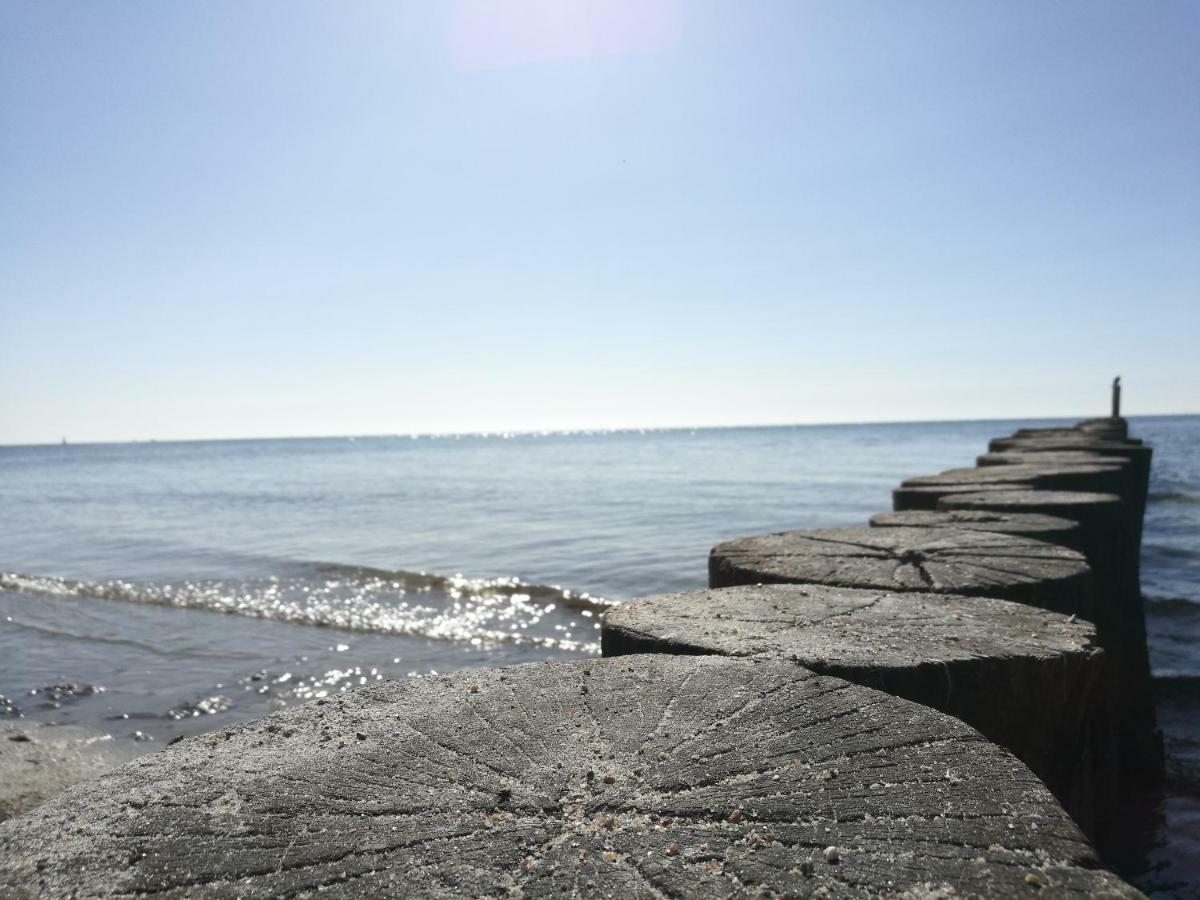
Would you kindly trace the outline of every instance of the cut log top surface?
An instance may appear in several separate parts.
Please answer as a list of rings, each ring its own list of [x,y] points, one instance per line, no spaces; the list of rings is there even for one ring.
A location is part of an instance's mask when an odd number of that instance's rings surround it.
[[[1076,428],[1068,426],[1062,427],[1024,428],[1015,430],[1012,436],[1017,437],[1026,437],[1043,436],[1047,437],[1070,436],[1083,433]]]
[[[960,483],[934,484],[912,484],[906,481],[902,486],[902,490],[920,492],[935,492],[944,493],[958,491],[1004,491],[1024,489],[1033,490],[1034,486],[1027,482],[1013,483],[1000,479],[990,482],[982,482],[964,481]],[[932,478],[937,476],[922,476]]]
[[[985,531],[1025,536],[1039,540],[1054,540],[1069,536],[1079,528],[1074,520],[1051,515],[1024,512],[1006,513],[984,510],[965,509],[948,511],[914,510],[878,513],[870,519],[871,527],[953,528],[977,531]]]
[[[1103,417],[1090,419],[1079,422],[1073,426],[1065,426],[1022,428],[1013,432],[1013,436],[1040,436],[1079,435],[1090,436],[1097,435],[1120,439],[1126,438],[1128,431],[1128,425],[1124,418],[1118,417]]]
[[[1037,512],[1071,518],[1090,509],[1103,508],[1114,512],[1120,509],[1122,502],[1121,498],[1114,494],[1096,492],[1041,490],[1013,490],[955,494],[946,496],[939,501],[939,508],[946,511],[967,510],[984,510],[1022,512]]]
[[[846,669],[914,668],[930,663],[946,664],[984,659],[1061,659],[1072,656],[1089,657],[1096,653],[1094,628],[1090,623],[1021,604],[987,598],[923,593],[896,593],[815,585],[753,585],[642,598],[611,609],[602,621],[606,650],[614,631],[628,641],[635,639],[672,647],[674,652],[705,653],[791,660],[809,668],[828,670],[847,678]]]
[[[0,827],[0,892],[8,896],[164,893],[254,897],[313,892],[336,896],[737,896],[877,893],[955,889],[959,895],[1027,896],[1041,884],[1057,895],[1138,897],[1138,892],[1103,870],[1077,828],[1027,768],[960,721],[909,702],[783,663],[656,655],[483,670],[359,689],[324,705],[306,704],[239,727],[186,740],[68,792]]]
[[[1028,538],[991,532],[928,528],[862,528],[797,531],[760,535],[720,544],[710,552],[710,587],[760,583],[806,583],[888,590],[911,590],[1023,599],[1030,587],[1081,585],[1084,593],[1090,573],[1082,555],[1072,550]]]
[[[1097,433],[1123,438],[1128,435],[1128,424],[1124,417],[1116,416],[1109,416],[1085,420],[1077,424],[1076,428],[1086,434]]]
[[[1033,489],[1034,485],[1027,482],[1017,482],[1013,483],[1003,482],[993,483],[966,482],[957,484],[901,486],[893,490],[893,508],[898,511],[918,510],[935,511],[939,498],[951,493],[959,493],[989,491],[1004,491],[1018,489]]]
[[[1020,465],[994,466],[979,468],[954,468],[935,475],[919,476],[902,482],[902,486],[906,487],[955,485],[965,483],[978,483],[1025,482],[1035,484],[1048,480],[1069,479],[1120,477],[1121,466],[1103,464],[1062,466],[1056,465],[1022,464]]]
[[[1083,465],[1125,466],[1131,465],[1131,460],[1125,457],[1105,456],[1095,451],[1082,449],[1074,450],[1061,450],[1050,452],[1029,452],[1017,449],[1005,451],[993,451],[976,457],[976,465],[980,467],[1023,464],[1044,466]]]

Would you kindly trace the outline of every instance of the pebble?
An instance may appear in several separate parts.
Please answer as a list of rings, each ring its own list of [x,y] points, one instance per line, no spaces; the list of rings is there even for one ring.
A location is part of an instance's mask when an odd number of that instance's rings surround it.
[[[840,854],[838,848],[834,846],[829,846],[824,851],[824,857],[827,863],[832,864],[838,863],[840,859]]]

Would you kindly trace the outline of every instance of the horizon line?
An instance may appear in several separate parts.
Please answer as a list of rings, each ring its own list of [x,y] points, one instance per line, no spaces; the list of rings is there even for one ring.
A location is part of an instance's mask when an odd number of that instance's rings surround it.
[[[69,441],[65,435],[60,442],[50,441],[0,443],[0,448],[26,448],[72,446],[112,446],[154,444],[186,444],[305,440],[322,440],[429,439],[469,437],[498,438],[563,436],[589,434],[613,434],[637,432],[710,431],[747,429],[940,424],[998,422],[1021,422],[1058,421],[1076,418],[1076,415],[1045,415],[968,418],[853,420],[809,422],[776,422],[688,425],[592,427],[544,429],[460,430],[434,431],[273,435],[195,438],[154,438]],[[1199,416],[1200,412],[1173,412],[1122,416],[1127,419],[1165,418]],[[1080,421],[1104,416],[1083,416]]]

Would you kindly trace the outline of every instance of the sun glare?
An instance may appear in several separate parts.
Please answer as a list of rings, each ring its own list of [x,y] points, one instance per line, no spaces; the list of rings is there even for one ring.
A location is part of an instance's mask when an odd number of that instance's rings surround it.
[[[458,0],[450,11],[448,31],[448,48],[455,65],[466,70],[503,68],[520,64],[661,52],[674,46],[679,39],[681,20],[678,0],[610,0],[604,3],[582,3],[553,0]]]

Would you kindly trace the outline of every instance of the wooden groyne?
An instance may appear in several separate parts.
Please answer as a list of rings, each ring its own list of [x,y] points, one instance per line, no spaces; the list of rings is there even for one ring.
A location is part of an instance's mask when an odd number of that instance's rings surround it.
[[[1059,795],[1104,845],[1114,848],[1128,840],[1119,827],[1120,803],[1152,782],[1162,773],[1161,740],[1156,729],[1138,561],[1152,450],[1129,436],[1124,423],[1105,418],[1069,429],[1027,429],[994,441],[975,467],[906,480],[893,494],[894,511],[873,516],[870,530],[802,531],[755,536],[719,544],[710,555],[710,587],[790,583],[866,588],[892,592],[936,591],[1009,599],[1076,616],[1096,625],[1096,641],[1106,653],[1097,682],[1102,701],[1092,705],[1084,732],[1093,745],[1085,756],[1096,767],[1089,787],[1098,796],[1082,802],[1059,789]],[[1069,557],[1051,555],[1051,549],[1077,551],[1086,561],[1086,589],[1063,571]],[[993,532],[995,538],[982,547],[963,533]],[[1027,540],[1043,550],[1031,552],[1003,542]]]
[[[604,659],[527,665],[372,685],[178,743],[70,790],[0,827],[0,897],[143,895],[200,896],[756,896],[785,897],[1142,896],[1107,870],[1080,827],[1103,839],[1115,807],[1102,794],[1123,753],[1153,772],[1153,749],[1124,737],[1153,730],[1153,717],[1134,720],[1116,676],[1135,665],[1132,594],[1149,453],[1115,417],[1067,429],[1029,430],[1003,440],[984,465],[907,482],[869,527],[783,532],[724,542],[709,557],[710,590],[635,600],[608,613],[602,624]]]
[[[876,534],[851,529],[778,533],[734,540],[715,547],[710,556],[710,586],[794,583],[866,588],[895,592],[934,591],[1004,598],[1074,615],[1093,623],[1105,657],[1098,680],[1103,702],[1095,705],[1086,731],[1094,745],[1087,755],[1097,768],[1090,786],[1100,797],[1077,805],[1065,794],[1059,794],[1085,820],[1088,809],[1096,812],[1088,830],[1111,848],[1128,840],[1114,821],[1122,816],[1119,797],[1142,791],[1162,773],[1161,740],[1156,728],[1139,574],[1141,532],[1149,481],[1151,449],[1129,435],[1123,419],[1090,420],[1073,428],[1027,429],[993,440],[975,466],[907,480],[893,492],[893,512],[876,514],[870,522]],[[1063,572],[1064,559],[1002,547],[1002,539],[1031,539],[1037,544],[1076,551],[1086,559],[1089,587],[1081,590]],[[984,549],[963,538],[962,531],[995,532],[997,542]]]

